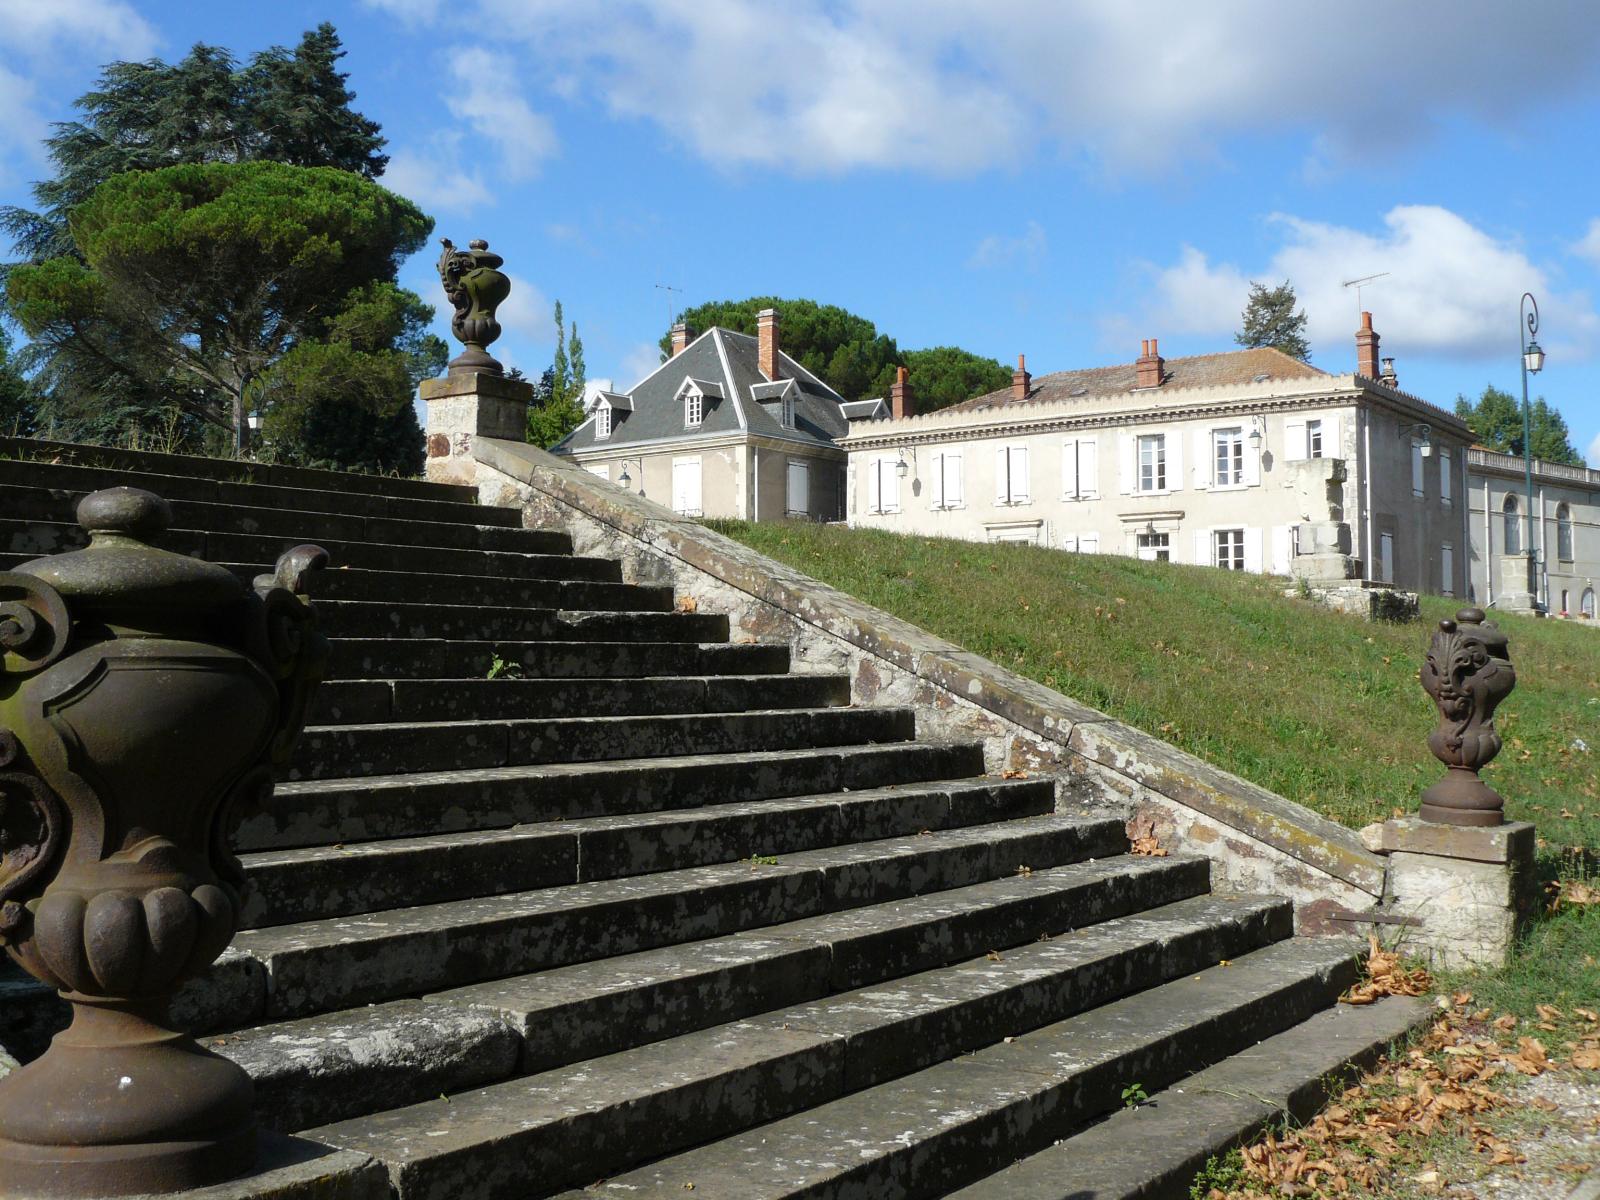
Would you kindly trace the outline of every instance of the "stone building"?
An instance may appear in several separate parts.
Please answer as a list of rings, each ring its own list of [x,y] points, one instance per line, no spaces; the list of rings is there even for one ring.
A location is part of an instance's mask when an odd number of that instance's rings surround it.
[[[691,340],[689,328],[679,323],[672,331],[672,357],[626,392],[598,391],[591,401],[586,420],[552,449],[595,473],[685,515],[756,520],[786,518],[838,520],[844,513],[845,456],[835,442],[849,427],[842,396],[781,350],[778,316],[770,309],[760,313],[756,338],[715,326]],[[876,412],[877,401],[847,407]]]
[[[1470,594],[1480,604],[1499,607],[1527,592],[1525,559],[1516,561],[1533,550],[1538,605],[1552,615],[1594,620],[1600,579],[1600,471],[1539,460],[1533,462],[1533,520],[1528,520],[1525,462],[1521,457],[1475,448],[1468,452],[1471,565]]]
[[[1334,375],[1268,348],[1164,359],[1152,338],[1134,363],[1030,377],[1021,358],[1011,387],[932,413],[859,421],[840,443],[849,455],[848,518],[851,524],[982,541],[1023,541],[1068,551],[1112,553],[1330,580],[1365,578],[1407,589],[1464,596],[1467,584],[1467,427],[1456,416],[1398,387],[1390,359],[1381,361],[1369,314],[1363,314],[1356,372]]]

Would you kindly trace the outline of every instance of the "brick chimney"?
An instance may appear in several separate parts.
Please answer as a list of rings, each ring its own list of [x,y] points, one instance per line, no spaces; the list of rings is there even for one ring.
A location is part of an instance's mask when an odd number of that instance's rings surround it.
[[[1018,354],[1017,366],[1012,378],[1012,395],[1014,400],[1025,400],[1029,394],[1031,382],[1031,376],[1025,368],[1025,355]]]
[[[1140,389],[1161,387],[1163,381],[1164,367],[1164,359],[1158,354],[1158,338],[1142,339],[1142,354],[1136,361],[1136,388]]]
[[[671,353],[674,358],[685,349],[691,340],[691,333],[689,325],[683,321],[673,325],[671,329]]]
[[[775,381],[781,377],[779,353],[779,319],[776,310],[768,308],[759,312],[757,317],[759,345],[758,354],[758,369],[767,381]]]
[[[897,419],[916,415],[915,402],[908,381],[908,367],[898,366],[895,379],[890,389],[891,409],[892,417]]]
[[[1361,327],[1356,333],[1356,341],[1358,358],[1357,373],[1370,379],[1377,380],[1381,378],[1381,372],[1379,354],[1379,337],[1373,329],[1371,312],[1362,311],[1361,316]]]

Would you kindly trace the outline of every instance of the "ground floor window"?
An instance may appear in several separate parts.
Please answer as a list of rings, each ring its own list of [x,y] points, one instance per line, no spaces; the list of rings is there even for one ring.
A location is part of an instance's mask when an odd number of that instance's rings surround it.
[[[1225,569],[1243,571],[1245,567],[1245,537],[1243,529],[1224,529],[1214,531],[1213,535],[1214,565]]]
[[[674,460],[672,466],[672,503],[674,512],[684,516],[703,516],[701,462],[699,458]]]
[[[1581,604],[1581,612],[1583,616],[1593,619],[1596,614],[1596,594],[1593,588],[1587,588],[1582,595]]]
[[[1170,562],[1170,535],[1164,531],[1137,534],[1137,555],[1140,560]]]
[[[809,516],[809,465],[802,461],[790,460],[787,465],[786,492],[786,516]]]

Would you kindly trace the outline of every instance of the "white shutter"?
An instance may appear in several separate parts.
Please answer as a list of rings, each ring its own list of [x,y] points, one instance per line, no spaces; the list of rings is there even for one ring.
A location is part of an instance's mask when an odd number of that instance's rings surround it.
[[[932,493],[930,507],[936,510],[947,506],[948,502],[945,495],[944,470],[944,457],[942,453],[934,452],[931,457],[932,479]]]
[[[1134,436],[1124,432],[1120,437],[1120,493],[1131,494],[1137,491],[1138,470],[1137,451],[1137,443]]]
[[[1031,501],[1029,458],[1029,448],[1026,446],[1010,447],[1009,453],[1011,482],[1011,495],[1013,503],[1027,503]]]
[[[1212,473],[1215,454],[1212,430],[1204,429],[1194,432],[1194,455],[1195,459],[1193,470],[1195,488],[1203,490],[1209,488],[1212,483]]]
[[[872,459],[868,464],[868,480],[867,513],[880,513],[882,509],[880,474],[882,459]]]
[[[1062,458],[1062,477],[1063,481],[1062,498],[1069,500],[1080,498],[1082,494],[1079,471],[1079,459],[1080,447],[1085,444],[1073,439],[1068,439],[1063,443]]]
[[[1099,553],[1099,536],[1097,532],[1080,535],[1078,542],[1079,553]]]
[[[806,463],[790,461],[787,466],[786,509],[792,513],[809,513],[809,471]]]
[[[1087,498],[1099,497],[1097,440],[1092,438],[1078,440],[1077,447],[1078,494]]]
[[[1007,448],[1003,446],[996,449],[995,462],[995,501],[997,505],[1004,505],[1009,503],[1010,497],[1008,482],[1008,455]]]
[[[1248,433],[1243,433],[1243,481],[1246,486],[1259,486],[1261,482],[1261,452],[1259,446],[1253,446]]]
[[[1284,427],[1284,449],[1283,456],[1286,461],[1299,461],[1307,458],[1308,444],[1305,419],[1286,419]]]
[[[1209,528],[1195,531],[1195,552],[1194,563],[1198,565],[1215,565],[1214,550],[1212,539],[1212,532]]]
[[[1247,572],[1259,574],[1263,573],[1263,530],[1258,527],[1244,529],[1244,565]]]
[[[1272,574],[1289,575],[1293,556],[1293,526],[1274,526],[1272,530],[1272,555],[1271,564]]]
[[[883,505],[882,511],[886,513],[900,513],[900,479],[897,460],[891,459],[880,460],[880,470],[882,471],[881,494]]]
[[[1341,417],[1335,413],[1321,417],[1322,425],[1323,457],[1345,458],[1341,436]]]
[[[701,462],[697,460],[674,460],[672,467],[674,511],[681,513],[698,513],[702,506],[701,477]]]
[[[945,503],[950,506],[961,507],[964,503],[962,454],[947,452],[944,457],[944,473]]]
[[[1063,536],[1062,541],[1062,548],[1068,552],[1078,552],[1078,538],[1076,535],[1068,534]]]
[[[1181,431],[1165,437],[1167,475],[1166,475],[1168,491],[1177,491],[1183,489],[1183,438]]]
[[[586,468],[589,472],[609,481],[609,464],[601,464],[597,465],[591,465]]]

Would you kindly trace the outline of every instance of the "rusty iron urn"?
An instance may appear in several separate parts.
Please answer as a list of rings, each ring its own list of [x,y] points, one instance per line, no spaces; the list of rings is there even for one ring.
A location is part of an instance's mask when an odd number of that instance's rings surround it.
[[[251,1082],[241,1069],[171,1028],[166,1008],[177,983],[209,966],[234,937],[242,876],[227,844],[239,808],[270,797],[274,766],[288,758],[328,656],[310,604],[299,594],[304,574],[327,563],[319,547],[296,547],[249,587],[225,568],[152,546],[172,518],[164,499],[136,488],[114,488],[88,495],[77,508],[90,545],[0,573],[0,943],[16,962],[71,1002],[73,1019],[42,1057],[0,1081],[0,1190],[9,1195],[81,1197],[170,1192],[217,1182],[249,1171],[256,1151]]]
[[[1496,826],[1504,823],[1503,798],[1479,777],[1479,769],[1493,759],[1503,746],[1492,719],[1496,708],[1514,689],[1517,677],[1509,659],[1506,635],[1477,608],[1462,608],[1453,619],[1440,620],[1420,673],[1420,682],[1437,707],[1440,721],[1427,740],[1433,753],[1448,769],[1445,777],[1424,791],[1419,814],[1424,820],[1461,826]]]

